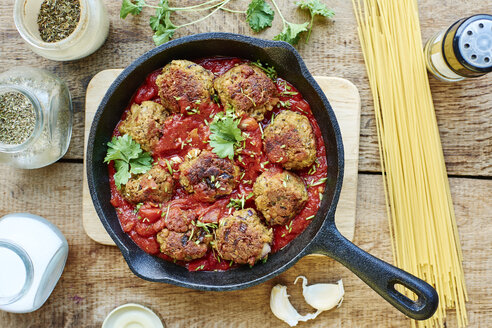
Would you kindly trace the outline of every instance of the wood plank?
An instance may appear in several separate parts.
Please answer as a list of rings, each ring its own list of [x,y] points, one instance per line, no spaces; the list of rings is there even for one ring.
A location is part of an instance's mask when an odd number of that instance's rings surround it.
[[[109,67],[125,67],[146,51],[154,47],[151,38],[152,32],[148,26],[148,18],[154,12],[147,8],[141,17],[128,17],[125,21],[118,17],[120,1],[104,0],[110,14],[111,28],[107,42],[97,53],[79,61],[60,63],[41,58],[28,49],[16,30],[12,18],[14,0],[0,2],[0,37],[3,41],[0,45],[0,65],[5,69],[20,65],[46,68],[67,82],[73,96],[75,115],[72,143],[65,158],[83,159],[84,94],[89,81],[98,72]],[[492,74],[476,79],[471,79],[457,83],[444,83],[431,78],[431,83],[446,161],[450,175],[461,175],[492,176],[492,164],[489,157],[492,152],[492,94],[490,90],[492,83]],[[327,2],[337,13],[333,21],[318,19],[309,44],[300,43],[297,47],[314,75],[339,76],[354,82],[361,94],[362,104],[360,159],[359,170],[375,172],[379,170],[379,159],[372,104],[350,0],[332,0]],[[423,40],[427,39],[435,33],[447,27],[459,18],[482,12],[490,12],[490,2],[477,0],[465,1],[427,0],[419,2]],[[242,15],[220,12],[214,18],[176,31],[175,38],[201,32],[219,31],[246,34],[270,39],[281,30],[281,22],[277,14],[273,27],[262,33],[253,33],[245,23]],[[308,19],[308,14],[295,8],[294,0],[277,0],[287,19],[296,23]],[[173,18],[177,24],[196,17],[199,13],[180,14]],[[231,4],[231,8],[244,9],[246,3],[238,1]],[[197,1],[179,1],[183,6]]]
[[[345,176],[335,217],[336,224],[341,233],[350,240],[354,237],[356,201],[359,145],[360,99],[357,88],[349,80],[333,77],[315,77],[329,100],[337,116],[341,131],[345,150]],[[88,86],[86,98],[85,133],[85,140],[84,145],[86,146],[93,118],[101,100],[110,84],[114,81],[121,71],[117,69],[101,71],[92,79]],[[84,164],[83,204],[82,218],[85,232],[94,240],[105,245],[116,245],[104,228],[93,206],[86,179],[85,166]]]
[[[407,327],[409,322],[405,317],[382,300],[379,296],[341,265],[326,257],[305,258],[282,275],[258,286],[241,291],[217,293],[195,291],[169,285],[148,282],[135,277],[128,268],[118,250],[95,243],[85,235],[80,217],[81,205],[82,163],[57,163],[47,168],[30,171],[15,170],[0,164],[1,176],[0,216],[14,212],[31,212],[45,217],[58,226],[67,238],[70,248],[67,265],[59,283],[45,305],[34,313],[20,315],[0,312],[1,327],[31,327],[100,327],[105,315],[116,306],[129,302],[136,302],[148,306],[157,312],[169,327],[272,327],[285,326],[271,314],[269,307],[269,295],[271,287],[277,283],[286,284],[293,303],[303,314],[312,311],[302,300],[299,287],[292,284],[297,275],[306,275],[310,283],[333,282],[342,277],[346,290],[345,301],[339,309],[324,313],[315,320],[301,325],[303,327]],[[450,180],[464,255],[464,268],[470,300],[467,304],[471,327],[487,327],[492,319],[492,296],[487,287],[492,285],[492,263],[490,256],[492,228],[490,224],[492,180],[456,178]],[[357,230],[355,241],[360,247],[385,260],[391,261],[391,255],[388,226],[385,214],[383,189],[380,176],[360,174],[357,205]],[[447,327],[457,327],[452,311],[448,317]]]

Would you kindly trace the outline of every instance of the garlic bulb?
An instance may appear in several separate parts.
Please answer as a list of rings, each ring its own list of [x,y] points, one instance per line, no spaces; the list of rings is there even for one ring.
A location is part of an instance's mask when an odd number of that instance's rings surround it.
[[[324,311],[330,310],[336,306],[340,306],[343,300],[344,290],[342,280],[339,280],[337,284],[315,284],[307,287],[307,279],[303,275],[296,278],[295,282],[296,284],[300,277],[303,281],[303,296],[308,304],[317,310],[315,313],[309,314],[303,316],[299,314],[289,301],[289,297],[286,286],[277,285],[272,288],[270,302],[270,306],[272,311],[276,317],[290,325],[292,327],[297,325],[299,321],[307,321],[315,318]]]
[[[289,300],[289,296],[287,293],[287,287],[282,285],[277,285],[272,288],[270,302],[270,306],[273,313],[276,317],[290,325],[292,327],[296,326],[299,321],[305,321],[309,320],[313,318],[311,314],[302,317],[292,305]]]

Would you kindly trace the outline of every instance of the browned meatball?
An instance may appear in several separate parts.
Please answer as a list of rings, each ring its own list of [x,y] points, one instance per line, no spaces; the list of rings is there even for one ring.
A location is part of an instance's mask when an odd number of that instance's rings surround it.
[[[187,192],[195,194],[198,200],[212,202],[221,196],[228,195],[233,191],[237,184],[240,171],[238,167],[228,158],[221,158],[211,151],[205,150],[192,149],[188,154],[184,162],[180,164],[179,169],[181,173],[180,178],[180,182]]]
[[[197,217],[194,211],[190,210],[184,210],[178,207],[172,207],[167,214],[165,220],[165,224],[168,229],[177,232],[186,232],[192,229],[192,224],[196,219]]]
[[[286,171],[278,172],[270,170],[265,172],[258,177],[253,186],[253,191],[255,198],[255,203],[257,208],[263,215],[268,224],[273,225],[277,224],[281,225],[285,224],[302,210],[308,199],[308,195],[304,183],[296,174]]]
[[[263,225],[255,210],[249,208],[237,211],[232,215],[222,219],[216,233],[216,239],[214,246],[220,256],[226,260],[231,260],[242,265],[246,263],[253,265],[258,260],[267,256],[271,249],[270,245],[272,241],[273,235],[272,230]]]
[[[279,102],[277,88],[273,82],[260,68],[246,64],[242,64],[231,69],[219,77],[215,79],[214,86],[218,93],[220,100],[224,106],[231,105],[239,115],[247,114],[259,121],[262,120],[266,111],[269,111]]]
[[[119,127],[120,133],[130,135],[135,141],[139,143],[144,151],[151,151],[160,138],[161,134],[160,129],[169,114],[160,104],[150,101],[144,101],[141,105],[133,104],[126,118]]]
[[[160,251],[170,257],[177,260],[190,261],[205,256],[209,248],[211,237],[207,235],[205,231],[201,229],[195,228],[184,233],[180,232],[176,232],[168,229],[164,229],[157,234],[157,240],[160,245]]]
[[[274,163],[280,163],[287,169],[297,170],[311,166],[315,160],[316,156],[316,143],[312,127],[307,117],[292,111],[286,110],[281,112],[274,118],[274,122],[270,124],[265,128],[264,135],[264,148],[269,160]]]
[[[122,189],[122,194],[124,198],[133,203],[137,203],[147,201],[151,201],[157,203],[162,203],[168,201],[172,196],[174,188],[174,184],[172,176],[169,173],[167,169],[159,165],[154,165],[147,173],[132,177]]]
[[[213,91],[213,73],[199,65],[190,61],[184,60],[174,60],[164,67],[162,73],[157,77],[156,82],[159,89],[159,93],[163,106],[175,113],[184,113],[193,108],[198,108],[202,102],[210,102]]]

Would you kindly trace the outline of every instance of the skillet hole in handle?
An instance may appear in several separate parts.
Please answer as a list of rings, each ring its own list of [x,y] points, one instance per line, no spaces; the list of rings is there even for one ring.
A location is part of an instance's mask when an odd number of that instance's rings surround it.
[[[395,299],[400,303],[404,304],[406,307],[411,308],[415,312],[421,312],[429,301],[424,294],[419,293],[418,291],[407,285],[403,282],[396,280],[388,282],[388,293],[391,297]],[[395,288],[399,285],[399,289],[404,291],[402,293]],[[410,292],[411,298],[406,295]]]

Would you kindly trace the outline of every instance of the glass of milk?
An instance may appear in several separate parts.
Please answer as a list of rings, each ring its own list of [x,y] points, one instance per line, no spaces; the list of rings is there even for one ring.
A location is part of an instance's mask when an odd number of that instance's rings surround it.
[[[8,214],[0,219],[0,310],[17,313],[25,313],[35,311],[43,305],[53,290],[63,271],[68,254],[68,244],[65,238],[57,227],[42,217],[26,213]]]

